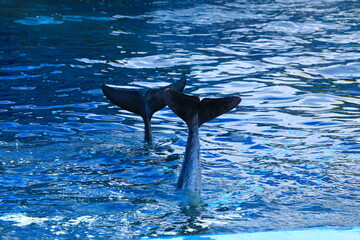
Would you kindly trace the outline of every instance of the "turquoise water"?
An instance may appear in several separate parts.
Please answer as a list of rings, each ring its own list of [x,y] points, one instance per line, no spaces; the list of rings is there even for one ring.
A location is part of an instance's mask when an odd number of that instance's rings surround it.
[[[240,239],[243,240],[289,240],[287,239],[295,240],[312,239],[327,240],[331,239],[342,240],[360,240],[360,229],[358,226],[357,228],[343,229],[328,229],[324,228],[318,229],[294,230],[276,231],[255,232],[249,233],[224,234],[202,235],[195,235],[177,236],[169,237],[149,238],[152,240],[204,240],[202,239],[211,240],[227,240],[231,239],[236,240]]]
[[[360,140],[359,136],[360,98],[360,2],[339,0],[217,1],[18,1],[2,0],[0,10],[0,167],[0,231],[4,239],[114,239],[199,234],[212,234],[317,228],[347,228],[360,226]],[[130,86],[163,86],[180,78],[184,73],[189,77],[185,93],[205,97],[241,96],[243,101],[238,108],[206,124],[200,129],[203,179],[202,205],[194,210],[183,205],[175,188],[184,152],[187,133],[186,125],[166,107],[153,116],[154,144],[150,147],[143,142],[143,124],[140,118],[109,103],[100,90],[102,83]]]

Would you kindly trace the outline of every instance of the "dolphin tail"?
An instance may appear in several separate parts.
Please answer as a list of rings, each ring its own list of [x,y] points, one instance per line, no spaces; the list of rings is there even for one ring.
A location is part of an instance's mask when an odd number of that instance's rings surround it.
[[[205,98],[201,100],[195,96],[191,96],[183,94],[171,89],[167,89],[165,92],[165,100],[170,109],[189,125],[190,127],[193,122],[195,116],[197,115],[198,120],[198,128],[204,123],[209,121],[229,111],[235,107],[241,102],[241,98],[237,96],[233,97],[219,98]]]
[[[153,114],[166,106],[164,98],[164,91],[169,88],[177,91],[181,91],[185,88],[186,82],[186,78],[184,77],[176,82],[167,86],[155,89],[137,90],[123,89],[115,86],[103,84],[101,88],[104,94],[112,103],[126,110],[139,115],[143,118],[145,126],[145,140],[150,142],[152,138],[151,133],[151,124],[150,122]]]

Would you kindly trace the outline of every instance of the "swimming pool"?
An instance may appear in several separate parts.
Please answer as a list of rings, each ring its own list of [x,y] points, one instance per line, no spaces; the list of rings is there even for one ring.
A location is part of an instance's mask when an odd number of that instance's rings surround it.
[[[320,229],[294,230],[273,231],[257,232],[247,233],[225,234],[203,235],[196,235],[178,236],[158,238],[149,238],[152,240],[166,240],[164,239],[173,240],[199,240],[203,239],[212,240],[227,240],[231,239],[252,240],[287,240],[289,239],[294,240],[313,239],[326,240],[330,239],[343,240],[356,240],[360,239],[360,228],[342,229],[330,229],[322,228]]]
[[[360,2],[335,0],[293,1],[135,1],[12,1],[1,1],[0,16],[2,24],[0,31],[0,229],[3,238],[64,239],[72,238],[105,239],[233,233],[322,228],[351,228],[360,226],[360,141],[359,137],[360,69]],[[202,97],[224,97],[238,94],[244,99],[236,109],[204,125],[200,130],[203,181],[202,204],[197,209],[181,204],[175,185],[183,157],[187,133],[186,125],[166,107],[153,116],[153,146],[143,143],[143,124],[140,118],[109,103],[99,88],[104,83],[127,86],[154,87],[170,84],[184,75],[189,77],[185,93]]]

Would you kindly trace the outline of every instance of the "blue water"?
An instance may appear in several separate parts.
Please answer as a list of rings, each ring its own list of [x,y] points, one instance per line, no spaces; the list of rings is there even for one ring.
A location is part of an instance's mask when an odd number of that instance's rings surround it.
[[[0,0],[0,232],[3,239],[115,239],[196,234],[210,234],[316,228],[346,228],[360,226],[360,107],[360,2],[356,0],[280,0],[258,1],[253,0],[181,1],[174,0],[154,1],[83,1],[77,0],[41,1],[26,1]],[[143,143],[143,124],[140,118],[109,103],[100,90],[101,84],[106,83],[127,86],[163,86],[180,78],[184,74],[188,75],[188,84],[184,92],[202,97],[218,97],[239,95],[244,99],[238,108],[204,125],[201,130],[203,190],[201,207],[193,209],[183,205],[175,189],[185,147],[187,132],[186,125],[167,108],[156,113],[153,118],[154,142],[151,147]]]

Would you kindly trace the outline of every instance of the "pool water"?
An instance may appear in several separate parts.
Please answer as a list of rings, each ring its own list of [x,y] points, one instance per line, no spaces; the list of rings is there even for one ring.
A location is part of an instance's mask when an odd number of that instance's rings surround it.
[[[175,0],[153,1],[69,1],[25,1],[1,0],[0,5],[0,162],[0,230],[3,239],[117,239],[195,234],[214,234],[320,228],[348,228],[360,226],[360,60],[360,2],[356,0],[280,0],[258,1],[254,0],[180,1]],[[204,125],[200,128],[203,185],[202,204],[197,208],[190,208],[182,203],[175,188],[186,144],[187,129],[184,123],[167,107],[155,114],[152,121],[154,141],[151,147],[143,142],[143,123],[140,117],[114,106],[103,96],[100,87],[103,83],[127,86],[156,87],[172,83],[184,75],[189,77],[185,93],[203,97],[220,97],[240,95],[243,101],[236,109]]]

